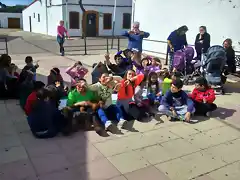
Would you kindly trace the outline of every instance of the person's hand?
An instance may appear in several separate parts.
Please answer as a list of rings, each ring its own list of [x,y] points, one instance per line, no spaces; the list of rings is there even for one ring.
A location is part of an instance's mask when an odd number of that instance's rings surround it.
[[[203,42],[203,40],[201,40],[198,42],[202,44]]]
[[[124,83],[125,87],[129,85],[130,84],[130,80],[125,80]]]
[[[58,81],[56,81],[55,84],[56,87],[60,87],[61,83]]]
[[[121,86],[121,83],[117,83],[114,88],[114,91],[118,92]]]
[[[134,32],[130,30],[129,32],[128,30],[128,34],[134,34]]]
[[[144,35],[144,31],[140,31],[140,33],[139,34],[143,36]]]
[[[75,103],[74,106],[87,106],[88,104],[88,102],[87,101],[83,101],[81,102]]]
[[[185,115],[185,121],[188,122],[189,122],[191,117],[191,113],[189,112],[188,111]]]
[[[101,107],[101,109],[104,105],[105,104],[104,101],[99,101],[98,105],[99,103],[99,107]]]
[[[160,92],[155,95],[159,97],[160,95],[161,97],[161,92]]]
[[[106,61],[110,61],[110,58],[109,54],[105,54],[105,59]]]
[[[203,103],[207,103],[207,101],[204,97],[203,99]]]

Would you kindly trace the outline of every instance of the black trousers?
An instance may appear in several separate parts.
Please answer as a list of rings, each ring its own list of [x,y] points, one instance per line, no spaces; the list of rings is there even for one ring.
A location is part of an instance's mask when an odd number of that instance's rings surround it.
[[[198,115],[206,115],[207,112],[211,112],[217,109],[217,105],[213,103],[205,103],[194,101],[195,109],[196,109],[195,114]]]

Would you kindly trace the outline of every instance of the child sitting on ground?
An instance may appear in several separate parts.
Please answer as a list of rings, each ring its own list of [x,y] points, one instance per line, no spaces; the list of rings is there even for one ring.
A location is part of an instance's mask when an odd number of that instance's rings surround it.
[[[66,127],[67,122],[63,115],[61,113],[50,100],[48,95],[49,91],[44,88],[43,88],[38,91],[37,92],[36,97],[37,95],[37,100],[35,104],[31,107],[31,110],[27,118],[28,119],[28,123],[32,132],[33,135],[38,138],[50,138],[54,137]]]
[[[208,84],[207,80],[203,77],[199,77],[195,82],[195,87],[191,94],[188,96],[193,100],[196,111],[195,114],[197,115],[210,116],[210,112],[211,112],[217,109],[217,108],[216,104],[213,103],[216,97],[215,96],[214,88],[213,90]]]
[[[21,73],[20,74],[20,82],[23,82],[25,80],[26,76],[25,72],[28,70],[32,72],[34,75],[33,79],[36,80],[36,71],[39,66],[37,61],[35,65],[33,63],[33,58],[31,56],[27,56],[25,59],[25,63],[26,63],[25,67],[23,68]]]
[[[88,72],[88,70],[85,66],[84,68],[83,64],[79,61],[77,62],[72,66],[66,69],[66,73],[71,77],[71,85],[74,86],[76,85],[76,79],[81,79],[85,77]]]
[[[137,55],[134,55],[133,59],[132,63],[133,61],[133,64],[136,68],[136,74],[148,74],[149,70],[149,64],[150,66],[149,59],[147,57],[143,58],[140,63],[140,64],[138,63],[135,56]]]
[[[162,92],[161,91],[161,83],[162,85],[161,79],[159,82],[158,76],[156,72],[151,72],[148,77],[148,81],[147,85],[148,95],[147,94],[149,101],[150,99],[150,104],[153,105],[157,104],[158,105],[160,104]]]
[[[160,112],[169,116],[175,120],[182,120],[188,122],[193,121],[191,120],[191,116],[195,111],[194,104],[193,102],[183,90],[182,91],[183,84],[182,80],[178,79],[177,79],[172,82],[172,84],[170,90],[164,95],[162,99],[161,104],[158,109]]]
[[[102,122],[106,129],[113,133],[119,133],[119,130],[112,124],[111,120],[116,120],[119,125],[122,126],[124,125],[125,121],[123,118],[123,114],[121,109],[117,106],[113,104],[112,103],[112,95],[115,89],[116,83],[114,83],[115,80],[119,81],[119,79],[114,79],[114,77],[109,77],[109,74],[105,73],[104,73],[100,76],[99,81],[99,82],[92,85],[89,88],[97,93],[97,95],[100,99],[99,105],[100,103],[100,107],[98,110],[98,114],[100,118],[101,122]]]
[[[48,75],[47,80],[48,80],[47,85],[55,85],[56,82],[60,82],[61,86],[64,86],[64,82],[60,72],[59,68],[54,67],[54,69],[53,67],[50,71],[50,74]]]
[[[151,65],[147,68],[149,68],[149,73],[153,72],[158,73],[160,73],[162,66],[160,59],[156,57],[152,57],[154,58],[151,58]]]
[[[170,91],[172,80],[170,74],[167,68],[163,68],[160,74],[160,78],[162,81],[162,95],[164,96],[169,89]]]

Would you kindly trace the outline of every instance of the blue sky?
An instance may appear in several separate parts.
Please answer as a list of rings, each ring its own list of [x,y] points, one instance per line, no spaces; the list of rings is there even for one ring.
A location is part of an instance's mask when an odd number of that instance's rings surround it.
[[[2,1],[2,3],[7,5],[8,6],[13,6],[17,4],[20,5],[26,5],[30,4],[33,0],[0,0],[1,3]]]

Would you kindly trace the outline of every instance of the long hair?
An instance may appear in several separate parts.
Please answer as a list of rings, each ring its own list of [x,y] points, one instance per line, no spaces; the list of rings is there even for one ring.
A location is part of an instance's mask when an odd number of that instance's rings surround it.
[[[206,33],[207,31],[207,30],[206,26],[201,26],[198,28],[201,28],[205,30]]]
[[[129,71],[133,72],[135,77],[135,71],[133,70],[127,70],[125,73],[124,78],[123,76],[123,80],[127,80],[127,75]],[[131,87],[134,89],[135,87],[134,88],[135,84],[134,82],[130,82]],[[125,89],[125,94],[128,95],[128,86],[126,86]]]
[[[158,93],[160,89],[159,88],[159,83],[158,78],[156,82],[152,82],[151,79],[153,76],[159,77],[158,76],[156,72],[151,72],[150,74],[149,72],[147,87],[147,89],[150,89],[152,85],[156,85],[156,92],[154,93]]]
[[[180,33],[183,32],[183,31],[186,32],[188,31],[188,27],[185,25],[184,25],[180,27],[176,30],[178,35],[182,34]]]

